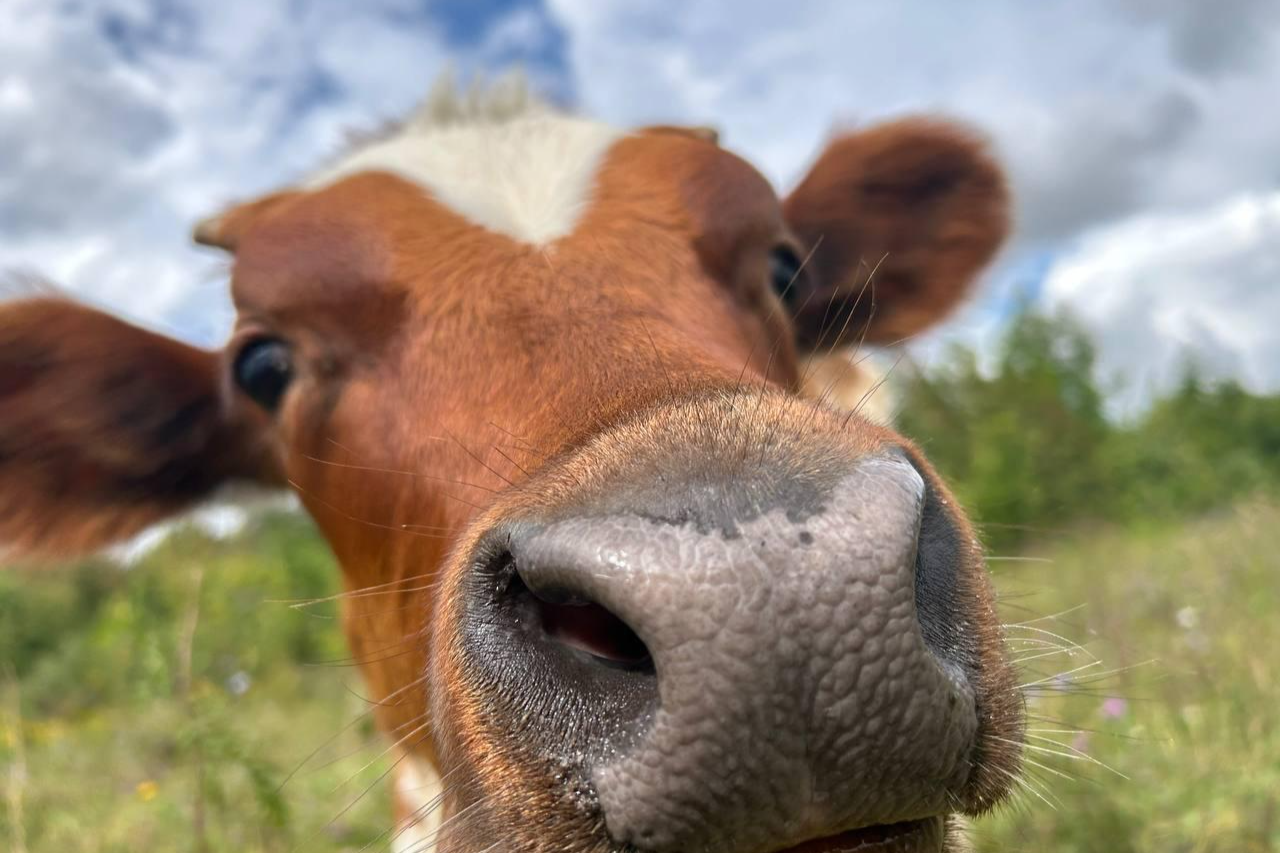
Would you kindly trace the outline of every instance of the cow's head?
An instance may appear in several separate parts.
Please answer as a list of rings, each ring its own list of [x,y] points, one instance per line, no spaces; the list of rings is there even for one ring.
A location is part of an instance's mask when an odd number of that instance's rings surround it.
[[[911,336],[946,314],[1004,238],[1007,200],[1000,171],[969,133],[933,120],[906,120],[835,138],[802,183],[782,201],[753,168],[700,131],[656,128],[627,133],[535,108],[514,116],[412,120],[307,183],[234,208],[197,228],[197,239],[234,252],[235,333],[221,352],[203,352],[61,300],[31,300],[0,308],[0,540],[22,552],[67,555],[125,537],[237,480],[294,488],[339,556],[348,589],[344,623],[387,733],[396,740],[400,849],[595,851],[941,850],[951,815],[982,812],[1005,795],[1018,770],[1022,711],[971,525],[918,449],[888,428],[798,393],[807,384],[820,398],[861,369],[848,358],[818,367],[810,355]]]

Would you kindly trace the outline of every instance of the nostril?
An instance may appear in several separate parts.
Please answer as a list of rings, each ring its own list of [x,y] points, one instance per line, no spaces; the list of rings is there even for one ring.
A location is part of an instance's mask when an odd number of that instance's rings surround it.
[[[547,636],[570,647],[584,651],[604,663],[628,669],[652,669],[653,663],[648,648],[628,626],[604,607],[592,603],[558,604],[538,599],[538,609],[544,630]]]
[[[479,548],[460,600],[458,652],[464,657],[470,682],[487,695],[486,712],[514,727],[513,738],[554,761],[559,768],[567,761],[584,774],[586,764],[625,749],[650,728],[659,704],[657,667],[638,631],[618,614],[630,614],[627,598],[615,603],[611,588],[599,589],[602,568],[574,559],[573,553],[541,553],[531,548],[529,527],[511,523],[492,532]]]
[[[590,656],[596,662],[615,668],[640,671],[653,671],[654,665],[649,649],[636,633],[621,619],[605,607],[563,587],[532,588],[525,582],[513,560],[514,573],[507,590],[513,600],[520,601],[534,617],[534,622],[546,639],[565,647]]]

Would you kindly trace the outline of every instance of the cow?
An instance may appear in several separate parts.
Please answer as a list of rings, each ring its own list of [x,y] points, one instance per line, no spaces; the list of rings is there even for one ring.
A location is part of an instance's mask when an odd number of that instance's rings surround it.
[[[866,348],[898,343],[940,322],[966,295],[1009,231],[1010,199],[1002,169],[977,133],[934,117],[905,118],[836,134],[785,198],[705,127],[653,126],[626,131],[557,110],[525,92],[441,96],[296,184],[229,208],[196,226],[195,240],[231,253],[235,327],[224,348],[207,352],[54,295],[0,305],[0,540],[11,553],[38,558],[69,557],[116,543],[240,484],[295,492],[342,566],[343,627],[394,755],[395,850],[745,853],[960,850],[959,823],[1008,798],[1021,771],[1024,709],[976,532],[920,449],[870,412],[881,380],[867,373]]]

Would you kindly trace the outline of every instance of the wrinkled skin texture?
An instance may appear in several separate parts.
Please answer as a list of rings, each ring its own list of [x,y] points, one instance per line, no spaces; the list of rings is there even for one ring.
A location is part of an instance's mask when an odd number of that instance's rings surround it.
[[[916,119],[835,140],[808,179],[782,202],[756,171],[702,133],[662,128],[623,137],[605,155],[576,229],[547,246],[525,244],[472,223],[399,175],[372,171],[242,204],[200,228],[198,239],[235,252],[236,333],[222,352],[203,352],[52,298],[0,308],[0,540],[31,555],[74,554],[126,536],[237,481],[295,490],[344,568],[344,628],[369,687],[379,725],[397,744],[397,847],[416,837],[447,852],[632,850],[767,853],[852,831],[861,850],[938,850],[953,812],[979,814],[1004,797],[1017,771],[1022,716],[980,552],[969,524],[921,453],[897,434],[820,400],[801,399],[803,356],[936,323],[957,303],[1006,233],[1008,206],[999,169],[967,131]],[[291,362],[282,397],[265,405],[246,394],[235,369],[240,355],[262,340],[278,341]],[[548,628],[563,593],[588,602],[607,627],[569,629],[572,644]],[[814,269],[779,288],[769,274],[779,246],[810,260]],[[624,667],[595,653],[635,637],[644,650]],[[439,775],[443,790],[415,800],[410,771]],[[869,269],[889,252],[896,259],[884,288],[867,285]]]
[[[612,611],[644,638],[662,674],[661,699],[641,743],[600,764],[592,776],[611,830],[619,840],[665,848],[714,850],[723,825],[737,826],[739,838],[804,839],[833,825],[894,822],[905,816],[928,817],[946,810],[945,792],[963,783],[976,719],[973,693],[958,668],[950,672],[927,650],[917,623],[912,578],[924,484],[906,460],[865,460],[821,498],[814,515],[794,522],[782,506],[742,523],[732,536],[630,515],[556,521],[512,551],[527,584],[557,586],[589,576],[582,592]],[[585,572],[582,563],[608,565],[611,573]],[[721,766],[725,775],[707,779],[706,766]]]
[[[493,514],[496,525],[463,552],[473,569],[460,573],[441,623],[464,628],[439,634],[441,679],[453,665],[477,674],[467,691],[442,697],[437,716],[459,726],[456,737],[477,740],[482,760],[467,768],[488,801],[528,808],[524,792],[539,786],[489,770],[490,766],[552,766],[569,783],[536,807],[603,820],[612,835],[644,849],[774,850],[850,826],[892,823],[945,814],[958,802],[979,813],[1003,792],[1010,756],[1000,734],[1020,727],[1012,672],[1002,658],[994,612],[984,608],[962,629],[942,605],[919,606],[920,581],[953,600],[978,601],[992,594],[970,532],[917,452],[886,429],[839,433],[840,421],[785,399],[744,425],[731,416],[759,398],[746,394],[656,410],[593,441]],[[647,642],[658,676],[585,668],[553,644],[540,646],[527,635],[528,612],[504,616],[507,557],[532,590],[570,590],[615,612]],[[522,819],[488,813],[453,825],[464,847]],[[935,849],[943,828],[938,820],[902,850]],[[493,730],[492,720],[535,720],[528,730]],[[728,478],[747,496],[727,504],[720,496]],[[653,489],[653,482],[685,484],[682,491]],[[518,833],[513,849],[540,843]],[[764,437],[791,434],[769,446]],[[669,452],[672,440],[689,454]]]

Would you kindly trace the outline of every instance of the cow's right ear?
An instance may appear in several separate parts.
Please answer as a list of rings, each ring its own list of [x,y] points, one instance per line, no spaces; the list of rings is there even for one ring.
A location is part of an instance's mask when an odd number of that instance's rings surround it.
[[[825,148],[807,175],[784,202],[784,217],[810,257],[800,281],[789,291],[794,324],[801,349],[810,351],[852,343],[895,344],[940,322],[971,292],[982,269],[990,262],[1010,230],[1010,196],[1003,170],[983,139],[965,126],[930,118],[906,118],[835,137]]]
[[[124,323],[106,314],[61,299],[43,298],[0,305],[0,550],[33,557],[70,556],[125,539],[152,524],[199,503],[222,486],[238,481],[278,486],[284,483],[268,417],[232,396],[223,378],[220,354],[198,349]]]
[[[193,230],[192,238],[196,243],[234,252],[243,237],[253,225],[280,212],[301,195],[299,190],[283,190],[232,206],[220,213],[200,221]]]

